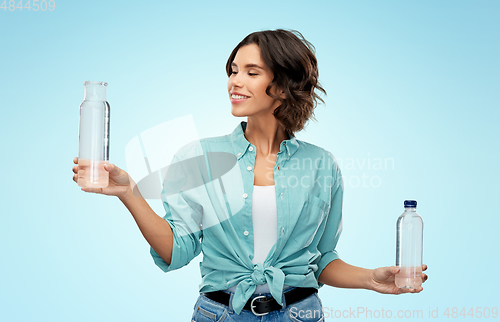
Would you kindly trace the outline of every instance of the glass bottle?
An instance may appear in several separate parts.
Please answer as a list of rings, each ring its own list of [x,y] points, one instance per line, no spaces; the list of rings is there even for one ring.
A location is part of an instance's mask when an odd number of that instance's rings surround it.
[[[109,178],[109,173],[104,169],[104,165],[109,163],[109,136],[110,114],[110,107],[106,99],[106,89],[108,84],[104,82],[98,82],[86,81],[84,84],[85,90],[84,99],[80,106],[79,127],[78,185],[82,187],[100,188],[104,188],[108,186]]]
[[[396,274],[395,279],[396,286],[403,289],[417,289],[421,286],[422,282],[421,276],[422,272],[423,234],[423,222],[421,217],[416,211],[417,202],[414,200],[405,200],[404,204],[405,212],[398,218],[397,223],[396,261],[396,266],[400,267],[400,272]]]

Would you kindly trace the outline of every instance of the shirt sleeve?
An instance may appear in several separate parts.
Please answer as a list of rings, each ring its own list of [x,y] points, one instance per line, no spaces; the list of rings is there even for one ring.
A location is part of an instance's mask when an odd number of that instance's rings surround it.
[[[201,250],[202,228],[201,224],[202,212],[202,207],[193,201],[189,196],[192,191],[187,191],[190,180],[186,174],[186,169],[179,162],[176,167],[171,168],[172,171],[170,177],[168,171],[163,184],[162,197],[163,205],[166,212],[164,218],[169,224],[172,230],[173,238],[172,256],[170,266],[165,262],[151,246],[150,253],[156,265],[165,272],[168,272],[182,267],[188,264],[194,258],[200,254]]]
[[[334,161],[332,171],[334,182],[331,192],[331,200],[329,212],[327,217],[324,231],[318,245],[318,250],[320,251],[321,255],[318,265],[318,269],[315,273],[316,280],[318,280],[321,273],[328,264],[334,260],[339,259],[338,253],[336,249],[337,244],[342,231],[342,210],[344,185],[341,172],[335,159]],[[320,288],[325,284],[323,284],[318,282]]]

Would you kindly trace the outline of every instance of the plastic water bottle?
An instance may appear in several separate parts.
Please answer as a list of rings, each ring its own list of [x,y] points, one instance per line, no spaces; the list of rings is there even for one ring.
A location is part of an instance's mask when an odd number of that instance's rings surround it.
[[[103,188],[108,186],[109,178],[109,173],[104,169],[104,165],[109,163],[109,135],[110,113],[110,107],[106,99],[106,89],[108,84],[104,82],[96,82],[84,81],[85,90],[84,99],[80,106],[79,129],[78,185],[82,187]]]
[[[405,200],[404,204],[405,212],[398,218],[397,223],[396,261],[396,266],[400,267],[400,272],[396,274],[395,279],[396,286],[403,289],[416,289],[420,287],[422,283],[421,275],[422,273],[423,234],[423,222],[421,217],[416,211],[417,202],[414,200]]]

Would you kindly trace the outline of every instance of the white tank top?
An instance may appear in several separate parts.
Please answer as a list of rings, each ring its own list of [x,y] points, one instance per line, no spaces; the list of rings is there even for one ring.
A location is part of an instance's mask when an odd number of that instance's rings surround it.
[[[275,186],[258,186],[254,185],[252,199],[252,216],[254,236],[254,256],[251,263],[263,263],[267,256],[270,250],[277,241],[277,211],[275,190]],[[262,285],[258,285],[254,293],[269,293],[270,291],[267,283]],[[233,292],[236,290],[236,285],[226,290]],[[290,288],[286,284],[283,289]]]

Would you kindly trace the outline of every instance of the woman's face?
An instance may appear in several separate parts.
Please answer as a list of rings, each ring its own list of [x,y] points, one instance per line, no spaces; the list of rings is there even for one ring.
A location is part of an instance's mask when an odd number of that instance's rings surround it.
[[[231,69],[232,73],[229,77],[228,84],[228,90],[232,106],[232,114],[237,117],[252,116],[271,114],[282,103],[278,100],[276,100],[267,95],[266,89],[273,79],[273,73],[263,62],[261,58],[260,49],[256,44],[251,44],[240,47],[233,61]],[[275,94],[275,87],[271,88],[271,93]]]

